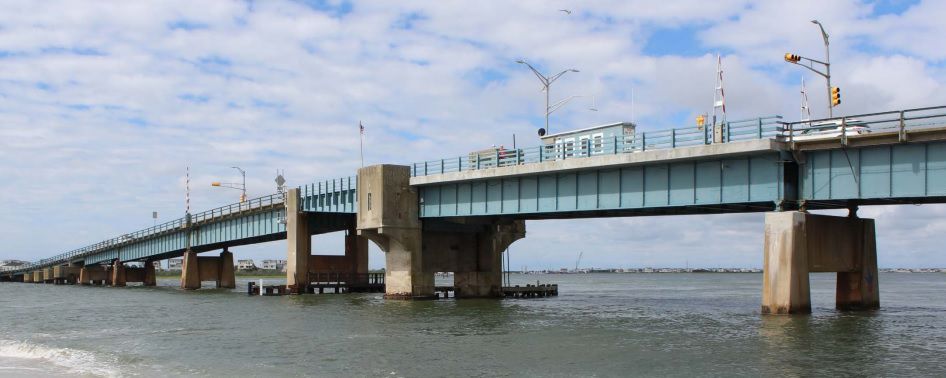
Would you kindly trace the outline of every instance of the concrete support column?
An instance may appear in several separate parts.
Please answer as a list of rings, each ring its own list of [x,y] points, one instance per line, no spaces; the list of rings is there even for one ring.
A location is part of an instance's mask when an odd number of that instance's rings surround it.
[[[187,290],[192,290],[199,289],[201,285],[200,275],[198,263],[198,258],[197,253],[191,250],[188,250],[184,253],[181,280],[181,288]]]
[[[156,276],[155,267],[152,262],[153,261],[149,260],[145,262],[144,270],[143,285],[146,286],[156,286]]]
[[[37,270],[32,272],[32,282],[35,283],[43,283],[44,278],[43,275],[43,271],[41,270]]]
[[[287,257],[286,273],[287,277],[287,286],[290,292],[298,294],[304,293],[305,289],[309,282],[308,276],[311,245],[311,238],[308,227],[308,219],[305,213],[300,210],[300,193],[298,188],[288,190],[286,201]]]
[[[862,310],[879,309],[878,267],[877,262],[875,227],[873,219],[856,219],[859,224],[851,225],[860,229],[862,247],[861,252],[854,256],[859,269],[849,272],[838,272],[837,276],[836,297],[836,308],[840,310]]]
[[[809,283],[808,256],[804,231],[804,222],[806,214],[798,212],[779,212],[777,213],[767,213],[765,219],[764,244],[763,283],[762,305],[761,312],[765,314],[811,313]]]
[[[373,234],[367,237],[378,244],[385,253],[386,266],[385,273],[385,298],[392,299],[415,299],[434,298],[434,272],[423,269],[422,242],[422,233],[420,229],[396,229],[392,230],[384,230],[384,234]]]
[[[502,297],[502,254],[511,243],[525,236],[525,221],[515,221],[510,223],[489,225],[487,231],[476,234],[474,248],[462,249],[456,257],[457,261],[454,277],[455,294],[457,298],[486,297]]]
[[[347,232],[345,238],[345,255],[346,259],[351,265],[351,272],[353,276],[353,282],[357,284],[367,284],[368,276],[368,239],[357,235],[357,227],[353,226]]]
[[[126,279],[125,268],[124,263],[119,260],[115,260],[113,263],[111,285],[114,287],[122,287],[126,286]]]
[[[378,245],[385,253],[386,266],[385,279],[385,298],[407,299],[416,298],[432,298],[434,294],[434,273],[423,269],[423,247],[421,222],[418,216],[418,198],[416,190],[409,185],[410,168],[406,166],[384,165],[376,165],[359,169],[358,174],[358,203],[357,226],[359,235],[367,238]]]
[[[24,272],[23,277],[23,282],[26,283],[33,283],[33,276],[32,272]]]
[[[870,219],[817,215],[800,212],[777,212],[766,214],[765,227],[762,309],[762,314],[790,314],[811,312],[809,281],[809,272],[838,272],[836,303],[837,309],[874,309],[879,307],[874,221]]]
[[[229,288],[231,289],[236,288],[234,264],[233,263],[233,254],[225,248],[220,254],[219,261],[218,275],[216,285],[217,283],[217,288]]]

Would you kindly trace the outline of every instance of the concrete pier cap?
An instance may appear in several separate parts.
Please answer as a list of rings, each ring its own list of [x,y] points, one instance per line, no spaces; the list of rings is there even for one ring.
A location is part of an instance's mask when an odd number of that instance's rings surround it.
[[[837,272],[836,299],[836,308],[840,310],[867,310],[879,308],[879,290],[874,219],[865,219],[852,216],[844,217],[811,214],[805,212],[789,211],[766,213],[765,222],[762,307],[762,314],[806,314],[811,312],[809,277],[809,272]]]

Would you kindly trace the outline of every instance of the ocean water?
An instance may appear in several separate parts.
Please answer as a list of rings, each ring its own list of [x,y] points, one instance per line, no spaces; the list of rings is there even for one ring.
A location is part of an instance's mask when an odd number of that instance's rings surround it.
[[[880,274],[881,310],[859,314],[834,311],[834,274],[811,274],[813,314],[809,316],[764,316],[760,314],[761,274],[638,274],[512,275],[514,283],[559,283],[560,296],[541,299],[407,301],[383,300],[380,294],[312,295],[276,297],[250,297],[245,294],[246,280],[239,280],[237,290],[208,289],[192,292],[177,290],[177,280],[161,279],[158,287],[113,288],[0,283],[0,376],[270,376],[363,376],[406,377],[431,376],[546,376],[550,377],[609,376],[942,376],[946,347],[946,274]]]

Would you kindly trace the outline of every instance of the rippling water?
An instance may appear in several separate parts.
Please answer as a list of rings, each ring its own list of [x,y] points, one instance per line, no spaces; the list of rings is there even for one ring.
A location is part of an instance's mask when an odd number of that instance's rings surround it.
[[[914,375],[942,376],[946,338],[946,274],[880,274],[882,310],[868,313],[840,313],[833,310],[834,274],[812,274],[812,316],[761,316],[759,312],[762,276],[758,274],[591,274],[583,275],[512,275],[515,282],[560,283],[560,296],[546,299],[496,300],[385,301],[377,294],[248,297],[242,292],[247,281],[241,280],[236,291],[211,289],[191,292],[177,290],[177,280],[161,280],[157,288],[112,288],[0,283],[0,376],[46,375],[131,376],[197,375],[202,376],[599,376],[868,375],[891,376]]]

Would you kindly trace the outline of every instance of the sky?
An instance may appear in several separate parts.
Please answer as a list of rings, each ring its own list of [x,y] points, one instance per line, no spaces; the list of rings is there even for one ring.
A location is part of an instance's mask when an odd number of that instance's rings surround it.
[[[234,165],[245,169],[249,197],[273,194],[276,171],[283,170],[290,186],[354,174],[360,164],[358,122],[365,125],[364,164],[407,164],[503,144],[537,145],[545,97],[535,76],[515,60],[524,59],[546,74],[574,68],[551,86],[552,101],[580,95],[551,116],[551,130],[561,131],[620,121],[634,121],[642,131],[693,126],[696,114],[712,113],[716,54],[722,55],[728,120],[778,114],[795,121],[800,117],[799,82],[805,77],[814,118],[827,115],[823,79],[781,59],[789,51],[819,60],[825,54],[821,34],[811,19],[821,20],[830,36],[833,84],[842,87],[843,102],[835,115],[946,105],[945,1],[760,1],[738,0],[460,2],[456,1],[201,1],[198,8],[193,1],[1,1],[0,28],[0,259],[36,260],[150,226],[154,210],[162,223],[184,215],[185,168],[190,166],[192,212],[237,202],[239,191],[211,187],[211,181],[237,182],[241,179]],[[763,214],[739,214],[539,221],[527,222],[528,236],[511,246],[511,267],[536,269],[572,267],[582,251],[581,267],[762,267]],[[946,206],[862,207],[860,216],[876,218],[880,267],[946,267]],[[232,249],[238,258],[286,258],[284,241]],[[315,236],[313,253],[342,254],[341,234]],[[383,254],[372,245],[369,265],[383,267]]]

